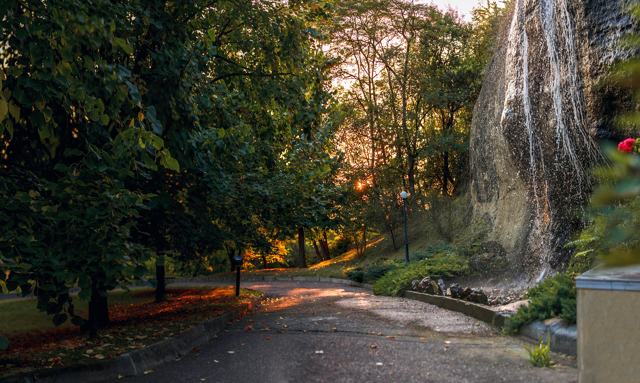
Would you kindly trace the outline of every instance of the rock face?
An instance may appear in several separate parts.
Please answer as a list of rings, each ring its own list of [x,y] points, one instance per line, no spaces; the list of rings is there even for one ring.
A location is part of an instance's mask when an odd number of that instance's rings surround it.
[[[470,155],[471,167],[471,202],[474,214],[490,225],[489,241],[494,248],[485,250],[489,261],[503,252],[512,271],[523,272],[538,279],[568,260],[569,255],[563,248],[572,232],[581,226],[572,210],[584,202],[590,191],[589,166],[602,160],[597,141],[603,138],[615,138],[610,129],[612,118],[626,108],[624,97],[614,94],[615,90],[596,87],[614,61],[630,53],[617,51],[616,40],[634,27],[624,8],[625,0],[515,0],[503,27],[494,57],[487,70],[481,93],[475,106],[471,131]]]

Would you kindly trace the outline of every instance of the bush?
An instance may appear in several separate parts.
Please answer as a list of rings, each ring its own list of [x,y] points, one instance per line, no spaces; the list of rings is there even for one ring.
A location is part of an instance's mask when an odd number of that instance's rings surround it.
[[[396,269],[397,265],[391,262],[388,262],[383,264],[375,264],[364,267],[353,269],[346,272],[346,278],[358,282],[367,282],[371,283],[376,281],[381,278],[389,272]]]
[[[434,246],[430,245],[427,245],[426,249],[422,251],[417,251],[409,255],[410,261],[413,262],[418,262],[429,258],[433,258],[437,255],[441,253],[451,253],[455,252],[455,248],[448,244],[443,242]]]
[[[530,299],[529,306],[521,306],[516,313],[507,319],[511,327],[508,331],[511,333],[517,333],[522,326],[536,320],[542,320],[554,317],[560,317],[570,324],[576,323],[577,315],[577,303],[575,283],[569,275],[557,275],[547,279],[534,288],[529,289],[527,296]]]
[[[397,264],[382,264],[380,265],[376,265],[368,266],[364,271],[364,280],[368,282],[373,282],[378,280],[383,277],[388,273],[393,270],[397,268]]]
[[[373,285],[373,292],[378,295],[397,296],[401,295],[406,290],[411,289],[412,280],[420,280],[428,276],[435,278],[451,277],[468,273],[470,270],[467,260],[456,256],[439,256],[439,257],[400,267],[388,273]]]
[[[362,283],[364,279],[364,271],[360,269],[355,269],[346,272],[346,278],[353,281],[357,282]]]

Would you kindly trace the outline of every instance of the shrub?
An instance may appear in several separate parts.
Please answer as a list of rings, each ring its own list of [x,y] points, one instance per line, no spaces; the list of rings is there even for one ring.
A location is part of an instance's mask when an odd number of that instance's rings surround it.
[[[545,346],[542,339],[542,334],[540,337],[540,341],[539,346],[535,347],[531,349],[523,345],[521,346],[529,353],[529,362],[535,367],[548,367],[551,363],[549,355],[550,345],[550,334],[551,333],[547,332],[547,343]]]
[[[571,324],[576,322],[577,301],[575,284],[571,277],[567,275],[557,275],[547,279],[534,288],[529,289],[527,296],[530,299],[529,306],[521,306],[516,313],[507,319],[511,327],[508,331],[511,333],[516,333],[524,325],[537,320],[542,320],[558,316]]]
[[[397,268],[397,264],[383,264],[379,265],[373,265],[365,268],[364,273],[364,280],[368,282],[373,282],[378,280],[383,277],[389,272]]]
[[[374,282],[381,278],[389,272],[397,268],[397,264],[390,262],[382,264],[375,264],[362,268],[357,268],[350,270],[345,273],[346,278],[358,282]]]
[[[432,258],[439,254],[444,252],[451,253],[455,253],[455,248],[448,244],[443,242],[434,246],[430,245],[427,245],[426,249],[422,251],[418,251],[411,253],[409,257],[411,262],[417,262],[421,261],[425,259]]]
[[[373,285],[373,292],[378,295],[397,296],[401,295],[404,291],[410,289],[413,280],[420,280],[428,276],[435,278],[451,277],[468,273],[470,270],[467,260],[456,256],[439,256],[439,257],[400,267],[388,273]]]
[[[346,272],[346,278],[353,281],[357,282],[362,283],[364,279],[364,271],[360,269],[353,269],[355,270],[350,270]]]

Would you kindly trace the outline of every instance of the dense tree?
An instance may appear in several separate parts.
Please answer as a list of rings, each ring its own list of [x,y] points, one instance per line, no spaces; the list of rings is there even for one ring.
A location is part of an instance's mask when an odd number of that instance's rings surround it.
[[[148,274],[142,263],[155,256],[158,278],[163,279],[163,257],[169,255],[179,260],[195,260],[216,248],[236,252],[247,247],[269,249],[272,240],[293,235],[295,228],[335,218],[330,203],[340,189],[324,183],[335,162],[326,140],[331,130],[325,115],[329,95],[325,90],[325,70],[332,62],[323,57],[313,25],[325,16],[324,4],[299,0],[283,4],[267,2],[216,2],[189,0],[167,3],[151,1],[112,2],[97,0],[90,4],[73,0],[52,3],[30,0],[3,2],[0,6],[2,37],[2,97],[0,101],[2,202],[1,268],[11,271],[4,279],[11,291],[20,285],[24,294],[35,289],[40,309],[54,315],[54,323],[61,324],[71,315],[77,325],[83,320],[75,315],[68,291],[74,284],[83,288],[79,298],[90,300],[89,327],[94,330],[108,321],[107,291]],[[157,299],[164,298],[160,285]],[[313,153],[303,151],[312,145]]]

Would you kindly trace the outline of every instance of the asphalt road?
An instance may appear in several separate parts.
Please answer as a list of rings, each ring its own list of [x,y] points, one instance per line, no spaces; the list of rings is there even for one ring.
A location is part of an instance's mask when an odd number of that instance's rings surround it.
[[[552,359],[559,364],[559,368],[534,368],[528,362],[520,344],[533,345],[522,338],[504,337],[495,329],[472,318],[424,303],[398,298],[371,296],[367,290],[334,284],[303,282],[247,282],[242,286],[265,291],[270,298],[256,310],[237,321],[199,350],[144,375],[114,380],[119,383],[244,382],[403,382],[578,382],[575,359],[552,354]],[[246,331],[246,326],[252,326],[254,330]]]

